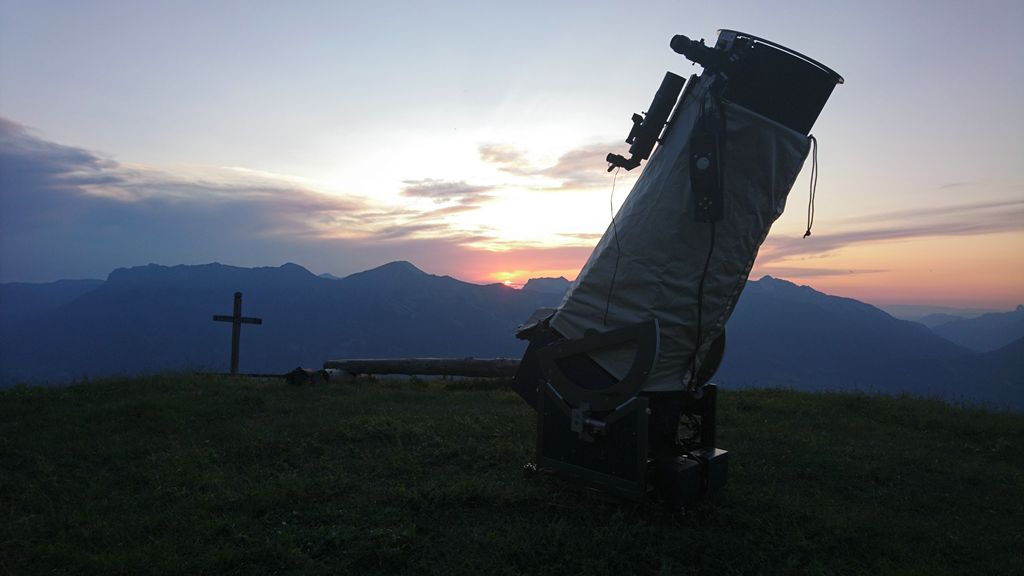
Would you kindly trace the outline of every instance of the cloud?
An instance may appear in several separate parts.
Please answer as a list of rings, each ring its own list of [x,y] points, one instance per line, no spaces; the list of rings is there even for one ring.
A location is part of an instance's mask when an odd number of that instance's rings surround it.
[[[415,221],[432,220],[456,214],[477,210],[478,206],[474,204],[458,204],[447,206],[427,211],[418,212],[409,217],[410,221]]]
[[[617,143],[595,143],[582,146],[563,153],[553,165],[538,167],[531,164],[523,151],[506,145],[492,143],[480,145],[477,149],[481,159],[512,175],[528,177],[537,177],[556,181],[557,185],[537,186],[538,190],[603,188],[610,185],[611,177],[606,170],[608,165],[605,159],[608,153],[622,147]]]
[[[957,181],[955,182],[951,182],[945,183],[937,187],[942,190],[948,189],[952,189],[964,187],[974,184],[973,182],[963,181]]]
[[[836,221],[831,230],[820,228],[809,238],[772,236],[765,244],[761,258],[764,263],[781,262],[795,258],[826,254],[857,244],[900,241],[931,237],[966,236],[1024,231],[1024,199],[1007,199],[1003,200],[966,203],[887,212],[849,218]]]
[[[115,164],[87,151],[46,141],[34,136],[27,127],[4,118],[0,118],[0,176],[5,189],[27,189],[49,192],[62,190],[81,185],[101,185],[110,183],[112,178],[107,171]]]
[[[429,179],[409,180],[402,182],[407,185],[402,189],[401,194],[405,197],[430,199],[437,203],[454,202],[464,205],[477,205],[491,198],[488,194],[494,188],[490,186],[470,185],[463,181],[449,181]]]
[[[837,225],[844,225],[870,223],[904,223],[908,221],[929,221],[933,224],[939,224],[946,225],[950,219],[970,221],[974,220],[985,219],[988,213],[1000,212],[1006,209],[1011,211],[1024,209],[1024,199],[1003,199],[936,206],[924,206],[912,209],[894,211],[844,218],[837,221]]]
[[[605,159],[608,153],[616,149],[616,144],[600,143],[585,146],[571,150],[560,156],[555,164],[541,171],[540,173],[561,182],[560,188],[569,189],[604,187],[608,186],[610,178],[607,169],[608,164]]]
[[[851,269],[829,268],[809,268],[791,267],[763,266],[759,263],[756,267],[756,274],[766,274],[781,278],[785,278],[790,279],[863,275],[868,274],[877,274],[889,272],[889,270],[883,269]]]
[[[522,150],[507,145],[491,143],[484,143],[477,148],[481,159],[485,162],[502,166],[507,171],[511,171],[515,172],[520,167],[527,164],[526,156]]]
[[[0,117],[0,180],[4,201],[17,203],[19,207],[42,209],[59,197],[67,201],[87,201],[91,199],[105,199],[131,203],[153,202],[166,204],[181,203],[203,204],[251,202],[273,203],[278,213],[312,211],[350,211],[364,208],[366,202],[361,200],[323,195],[281,179],[274,179],[260,173],[244,174],[229,169],[183,168],[176,172],[144,166],[121,164],[84,149],[61,145],[43,140],[26,127]]]
[[[98,277],[117,267],[153,262],[170,263],[229,261],[243,266],[300,260],[304,254],[323,270],[345,272],[352,265],[371,267],[382,262],[371,257],[399,259],[422,253],[426,262],[451,263],[466,244],[481,241],[480,232],[457,229],[446,221],[451,214],[471,210],[487,199],[488,187],[456,182],[425,180],[406,182],[405,195],[455,204],[424,211],[384,203],[356,195],[325,194],[301,179],[237,168],[185,167],[169,168],[119,163],[92,151],[47,141],[22,125],[0,117],[0,281],[45,281],[63,277]]]
[[[578,241],[582,241],[596,244],[602,237],[604,233],[560,233],[559,236]]]

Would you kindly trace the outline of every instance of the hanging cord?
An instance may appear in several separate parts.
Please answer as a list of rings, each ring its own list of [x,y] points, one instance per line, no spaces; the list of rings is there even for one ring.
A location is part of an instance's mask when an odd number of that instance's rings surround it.
[[[697,360],[700,349],[703,343],[703,310],[704,288],[715,245],[716,230],[714,220],[709,223],[709,245],[697,293],[697,334],[694,350],[690,360],[690,380],[688,386],[691,390],[696,388],[697,366]],[[705,98],[701,103],[699,122],[703,130],[710,130],[707,126],[708,118],[705,107],[709,99]],[[720,119],[722,134],[725,134],[725,119],[723,114]],[[716,100],[711,100],[711,104],[716,104]],[[718,154],[721,155],[721,149]]]
[[[697,293],[697,336],[695,346],[690,363],[690,376],[689,389],[696,389],[697,363],[697,357],[702,344],[702,338],[703,332],[702,319],[704,288],[715,244],[715,222],[711,221],[709,228],[709,246]]]
[[[609,287],[603,319],[603,325],[607,326],[607,321],[615,282],[619,265],[619,261],[621,254],[614,211],[614,194],[616,181],[619,169],[617,166],[614,172],[609,202],[609,208],[616,247],[616,254],[615,263],[611,280]]]
[[[817,142],[814,136],[810,134],[809,138],[812,148],[812,166],[810,178],[810,185],[807,218],[807,227],[803,238],[810,237],[814,218],[814,206],[818,174],[817,147]]]

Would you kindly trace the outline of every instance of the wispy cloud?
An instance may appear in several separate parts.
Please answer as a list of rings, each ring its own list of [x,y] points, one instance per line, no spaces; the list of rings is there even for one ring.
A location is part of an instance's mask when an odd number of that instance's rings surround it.
[[[609,178],[607,167],[606,157],[609,152],[620,147],[612,143],[599,143],[585,146],[571,150],[562,155],[553,166],[544,169],[540,173],[561,182],[560,188],[571,189],[602,187],[608,186]]]
[[[867,223],[875,224],[888,222],[903,223],[910,221],[922,221],[934,224],[948,224],[948,220],[962,220],[967,221],[985,219],[990,214],[1001,212],[1005,209],[1012,212],[1024,210],[1024,198],[1008,198],[1007,199],[960,203],[937,206],[924,206],[912,209],[893,211],[843,218],[836,221],[838,225],[843,226]],[[1024,228],[1024,221],[1020,221],[1020,228]]]
[[[496,166],[501,170],[509,174],[526,177],[536,177],[555,181],[556,185],[539,185],[535,187],[540,190],[565,189],[584,189],[609,186],[610,179],[605,159],[608,153],[622,147],[617,143],[593,143],[570,150],[562,154],[553,165],[539,166],[532,165],[527,156],[522,150],[502,144],[489,143],[478,146],[478,152],[482,160]]]
[[[783,262],[798,257],[806,257],[832,253],[847,247],[867,243],[890,242],[932,237],[966,236],[1024,231],[1024,199],[1013,199],[965,203],[886,212],[837,220],[831,230],[816,232],[809,238],[772,236],[765,244],[761,257],[762,263]]]
[[[941,190],[960,188],[968,186],[974,184],[973,182],[963,181],[957,181],[955,182],[951,182],[945,183],[937,187]]]
[[[781,278],[793,279],[798,278],[832,277],[839,276],[849,276],[884,273],[890,271],[885,269],[854,269],[832,268],[810,268],[778,266],[761,266],[760,264],[756,266],[756,274],[766,274]]]
[[[464,206],[477,205],[491,198],[488,192],[493,190],[493,186],[472,185],[462,181],[450,181],[430,179],[410,180],[402,182],[406,185],[400,193],[405,197],[430,199],[437,203],[455,202]]]
[[[513,173],[521,173],[522,168],[528,164],[525,153],[522,150],[508,145],[495,143],[484,143],[477,148],[481,159],[485,162],[498,165],[504,170]]]
[[[596,243],[603,235],[603,233],[560,233],[559,236],[578,241],[581,241],[589,243]]]

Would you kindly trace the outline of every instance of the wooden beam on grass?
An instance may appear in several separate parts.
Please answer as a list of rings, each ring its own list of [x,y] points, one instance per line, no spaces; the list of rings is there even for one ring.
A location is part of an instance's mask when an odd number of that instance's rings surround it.
[[[365,359],[331,360],[325,362],[323,366],[325,370],[340,370],[353,375],[365,374],[372,375],[389,374],[435,376],[454,376],[488,378],[510,378],[514,376],[519,366],[519,360],[508,358],[393,358],[391,359]]]

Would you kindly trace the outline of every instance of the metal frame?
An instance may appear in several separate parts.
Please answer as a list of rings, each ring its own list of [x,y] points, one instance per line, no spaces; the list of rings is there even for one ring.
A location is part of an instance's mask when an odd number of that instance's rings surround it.
[[[587,402],[593,411],[611,410],[622,404],[639,393],[652,369],[658,354],[659,338],[659,327],[656,318],[640,323],[606,332],[588,334],[581,339],[558,342],[536,351],[543,372],[560,396],[575,407]],[[618,346],[635,342],[638,348],[632,364],[625,377],[612,386],[598,390],[591,390],[580,387],[567,377],[558,365],[557,360],[570,356]]]

